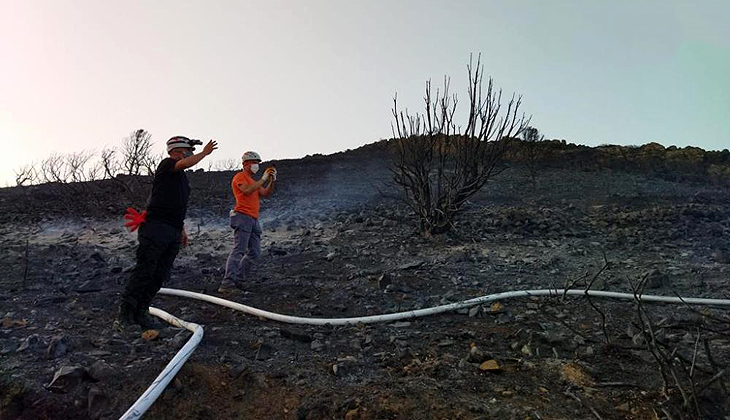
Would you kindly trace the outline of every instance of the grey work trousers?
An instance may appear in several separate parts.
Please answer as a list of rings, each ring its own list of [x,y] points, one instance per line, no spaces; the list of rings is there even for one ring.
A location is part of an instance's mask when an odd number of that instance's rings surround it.
[[[239,213],[235,213],[230,219],[230,224],[234,231],[234,246],[227,260],[224,281],[225,284],[238,283],[246,280],[250,278],[250,274],[256,262],[260,257],[261,228],[258,220],[250,216]]]

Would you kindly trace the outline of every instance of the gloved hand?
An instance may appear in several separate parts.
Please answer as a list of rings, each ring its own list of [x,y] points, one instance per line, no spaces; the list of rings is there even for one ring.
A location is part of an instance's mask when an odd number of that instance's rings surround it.
[[[266,169],[262,177],[262,180],[266,181],[272,174],[275,170],[272,168],[270,167]]]
[[[277,177],[277,171],[276,169],[272,167],[272,173],[271,175],[272,181],[276,181]]]
[[[128,228],[130,232],[134,232],[141,224],[145,223],[147,211],[146,210],[141,213],[131,207],[127,209],[127,213],[123,216],[129,221],[123,225]]]

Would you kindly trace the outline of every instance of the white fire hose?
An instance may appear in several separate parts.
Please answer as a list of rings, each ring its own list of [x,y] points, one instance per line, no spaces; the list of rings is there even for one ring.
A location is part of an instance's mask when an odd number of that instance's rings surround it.
[[[499,300],[517,297],[548,296],[562,296],[566,295],[611,298],[630,300],[639,299],[643,302],[653,302],[721,306],[730,307],[730,299],[714,299],[673,297],[602,291],[547,289],[503,292],[479,297],[459,302],[434,307],[388,314],[345,318],[311,318],[283,315],[259,309],[224,299],[199,293],[176,289],[162,288],[158,294],[190,298],[208,302],[244,312],[258,317],[286,323],[312,325],[345,325],[387,322],[438,314]],[[127,411],[120,419],[139,419],[151,405],[152,405],[199,344],[203,335],[203,328],[199,325],[181,320],[157,308],[150,308],[149,312],[174,325],[192,331],[193,335],[142,395]]]
[[[204,333],[203,329],[200,325],[181,320],[162,310],[150,307],[149,313],[162,319],[175,326],[187,329],[193,332],[192,336],[188,341],[173,358],[148,388],[137,400],[120,418],[126,420],[139,419],[156,400],[188,359],[199,344],[202,339]]]

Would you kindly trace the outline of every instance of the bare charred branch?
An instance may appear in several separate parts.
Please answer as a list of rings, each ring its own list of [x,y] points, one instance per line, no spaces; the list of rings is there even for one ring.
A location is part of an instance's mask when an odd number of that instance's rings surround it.
[[[489,78],[487,92],[483,92],[483,68],[480,55],[475,66],[471,57],[467,67],[469,82],[468,86],[469,114],[463,131],[454,121],[459,98],[450,92],[450,78],[444,77],[443,91],[437,89],[434,95],[430,79],[425,83],[424,113],[410,114],[408,110],[399,110],[396,93],[393,100],[391,129],[396,140],[396,151],[392,169],[395,183],[400,186],[419,220],[421,233],[427,236],[446,232],[452,228],[454,216],[460,212],[467,200],[503,169],[500,165],[505,149],[504,138],[519,135],[529,123],[529,118],[519,114],[521,98],[514,95],[508,104],[506,112],[501,113],[501,92],[494,92],[493,81]]]
[[[586,287],[585,290],[585,296],[588,302],[593,309],[600,315],[601,319],[601,326],[604,337],[607,345],[610,341],[609,335],[607,329],[607,325],[605,312],[600,309],[593,301],[588,293],[591,288],[600,275],[608,268],[609,264],[605,252],[603,254],[604,262],[603,266],[599,270],[594,276]]]
[[[54,153],[41,162],[41,176],[42,182],[50,182],[65,183],[68,179],[68,174],[66,170],[65,160],[62,155]]]
[[[147,169],[147,174],[154,173],[155,159],[151,154],[151,149],[152,145],[151,136],[145,129],[138,129],[130,134],[130,136],[124,139],[122,147],[122,160],[121,164],[122,168],[127,175],[141,175],[143,169]]]
[[[34,164],[30,163],[22,166],[15,171],[15,177],[16,186],[23,186],[37,184],[39,181],[39,175],[36,169]]]

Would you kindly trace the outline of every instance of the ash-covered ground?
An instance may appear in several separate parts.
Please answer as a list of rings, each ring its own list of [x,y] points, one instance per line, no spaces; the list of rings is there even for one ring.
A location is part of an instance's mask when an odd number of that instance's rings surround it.
[[[198,349],[145,417],[152,419],[582,419],[727,418],[730,354],[730,318],[727,309],[585,298],[519,298],[445,314],[392,323],[338,327],[293,326],[265,320],[203,302],[159,295],[152,304],[178,317],[204,325],[205,335]],[[503,291],[562,287],[629,292],[644,279],[645,293],[729,299],[730,195],[726,188],[697,183],[670,182],[637,173],[545,169],[534,188],[524,167],[511,166],[470,201],[451,233],[433,238],[419,237],[412,215],[403,204],[378,194],[388,190],[388,157],[380,149],[277,162],[281,182],[273,198],[262,201],[263,257],[245,292],[223,297],[272,312],[309,317],[342,317],[370,315],[424,308]],[[140,330],[119,334],[112,328],[119,292],[133,265],[137,237],[122,228],[123,201],[102,206],[111,215],[54,211],[39,192],[43,185],[32,191],[0,189],[0,205],[5,211],[0,228],[0,317],[0,419],[117,419],[141,394],[190,336],[189,331],[167,327],[153,340],[144,339]],[[232,203],[229,173],[191,173],[192,201],[186,225],[192,243],[179,254],[169,287],[216,295],[232,240],[227,214]]]

